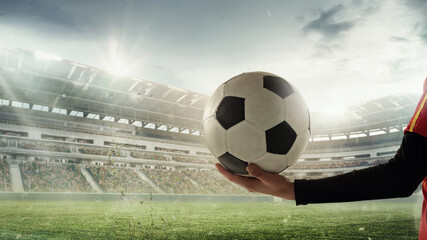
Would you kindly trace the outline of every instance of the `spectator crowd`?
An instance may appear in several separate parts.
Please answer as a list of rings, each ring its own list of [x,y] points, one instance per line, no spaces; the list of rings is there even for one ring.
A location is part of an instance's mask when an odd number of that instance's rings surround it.
[[[321,169],[342,168],[348,168],[357,167],[372,166],[387,162],[390,158],[379,158],[375,159],[351,160],[333,161],[335,160],[323,161],[312,161],[298,162],[288,168],[290,169]]]
[[[48,151],[61,152],[70,153],[71,152],[69,146],[70,145],[65,144],[36,141],[19,141],[18,144],[18,148],[25,149],[35,150]]]
[[[154,166],[148,166],[139,169],[123,166],[99,166],[91,165],[86,168],[93,178],[104,191],[110,193],[159,193],[158,188],[169,194],[249,194],[246,190],[228,181],[215,170],[190,168],[175,168]],[[30,161],[19,164],[25,190],[29,192],[93,192],[92,188],[85,178],[76,164],[70,163],[49,162],[39,161]],[[313,169],[326,169],[347,168],[377,165],[388,161],[388,158],[377,158],[375,159],[335,160],[323,161],[310,161],[298,162],[289,168],[292,169],[300,169],[304,170]],[[10,170],[8,163],[3,158],[0,162],[0,191],[11,191],[12,189]],[[133,151],[133,153],[144,155],[144,158],[159,159],[162,155],[166,162],[167,158],[161,154]],[[186,162],[196,162],[197,157],[172,156],[172,160]],[[323,174],[313,175],[307,174],[307,178],[313,177],[314,178],[321,177]],[[85,151],[99,151],[95,148],[85,148]],[[31,147],[33,145],[24,143],[21,146]]]
[[[89,183],[85,179],[77,165],[72,164],[50,163],[30,161],[32,162],[20,163],[20,168],[25,190],[31,192],[93,192],[92,188]]]
[[[186,175],[198,183],[206,189],[209,193],[218,194],[247,194],[248,192],[239,186],[231,183],[227,180],[221,175],[215,171],[207,170],[202,171],[194,169],[191,170],[189,169],[184,170],[185,175]]]
[[[135,151],[131,151],[130,154],[131,157],[140,159],[155,160],[165,161],[169,160],[162,154],[159,154],[147,152]]]
[[[92,147],[88,147],[85,146],[78,148],[78,151],[83,154],[100,155],[116,157],[125,157],[125,153],[118,148],[113,147],[111,148],[106,148]]]
[[[12,190],[12,187],[11,178],[9,165],[5,160],[1,159],[0,162],[0,191],[5,191],[7,192]]]
[[[167,193],[176,194],[189,194],[196,193],[201,194],[209,192],[203,186],[192,181],[190,179],[183,171],[177,170],[155,169],[145,168],[142,169],[143,173],[149,177],[150,179],[154,181],[156,185],[160,187],[161,189]]]
[[[196,163],[203,164],[207,164],[207,160],[200,158],[189,157],[183,156],[174,156],[173,155],[172,160],[180,162]]]
[[[154,193],[156,192],[153,188],[149,182],[143,180],[133,169],[122,167],[98,166],[91,166],[86,168],[92,175],[94,179],[98,184],[105,192],[114,193],[118,193],[122,192],[127,193]]]

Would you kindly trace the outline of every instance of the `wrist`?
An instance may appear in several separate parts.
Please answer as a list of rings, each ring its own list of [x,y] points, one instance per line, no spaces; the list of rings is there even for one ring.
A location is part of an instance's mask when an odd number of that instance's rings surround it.
[[[295,199],[294,182],[287,182],[284,187],[282,191],[276,196],[289,200],[295,200]]]
[[[295,200],[295,199],[294,183],[293,182],[290,182],[289,193],[288,200]]]
[[[289,185],[287,193],[286,199],[291,200],[295,200],[295,199],[294,183],[293,182],[289,182]]]

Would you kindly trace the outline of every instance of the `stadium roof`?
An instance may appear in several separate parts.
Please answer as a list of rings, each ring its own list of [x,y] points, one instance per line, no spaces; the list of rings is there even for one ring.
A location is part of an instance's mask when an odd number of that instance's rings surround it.
[[[399,130],[401,130],[402,126],[408,123],[414,111],[419,99],[419,94],[407,92],[403,92],[392,95],[368,101],[359,105],[348,107],[342,116],[331,116],[322,112],[312,112],[311,116],[313,120],[312,125],[313,135],[328,135],[342,133],[360,132],[368,135],[370,130],[382,130],[389,131],[390,129],[395,127]]]
[[[105,70],[66,60],[48,54],[18,49],[8,49],[0,48],[0,98],[36,105],[46,106],[50,112],[63,111],[70,115],[75,114],[88,118],[97,114],[101,120],[109,119],[113,121],[132,124],[137,121],[141,122],[139,126],[155,125],[155,129],[162,127],[167,131],[177,127],[181,133],[188,129],[188,133],[201,132],[203,111],[209,96],[186,90],[133,77],[116,76]],[[311,112],[311,122],[312,136],[323,136],[330,139],[333,134],[340,134],[348,137],[352,134],[364,134],[368,135],[371,130],[383,130],[387,133],[393,126],[399,130],[403,124],[407,123],[412,115],[419,98],[418,94],[406,92],[371,100],[359,105],[347,108],[346,114],[340,117],[330,116],[322,112]]]
[[[116,76],[105,70],[99,69],[75,62],[64,60],[58,57],[43,53],[17,49],[4,49],[0,50],[0,98],[40,105],[49,107],[49,111],[56,108],[79,111],[83,113],[84,117],[90,114],[98,114],[101,119],[107,116],[114,117],[114,122],[124,118],[130,122],[141,121],[142,125],[152,123],[165,125],[169,128],[176,127],[200,130],[204,107],[209,97],[202,94],[133,77]]]

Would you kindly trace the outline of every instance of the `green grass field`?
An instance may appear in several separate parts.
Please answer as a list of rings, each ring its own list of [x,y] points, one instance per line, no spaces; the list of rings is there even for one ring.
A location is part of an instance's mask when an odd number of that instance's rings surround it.
[[[282,203],[265,203],[165,202],[136,201],[100,202],[4,201],[0,201],[0,239],[311,239],[417,239],[421,203],[414,201],[382,201],[336,204],[311,205],[296,207],[292,202]]]

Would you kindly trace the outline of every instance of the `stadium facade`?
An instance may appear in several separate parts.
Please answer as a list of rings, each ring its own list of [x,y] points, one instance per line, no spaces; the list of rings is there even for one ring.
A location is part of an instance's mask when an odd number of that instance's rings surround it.
[[[204,144],[202,128],[203,111],[209,96],[171,86],[131,77],[115,76],[104,70],[65,60],[46,54],[18,49],[0,49],[0,156],[0,191],[23,192],[104,192],[190,194],[249,194],[245,190],[228,182],[219,175],[213,167],[215,161]],[[296,164],[282,173],[289,178],[316,178],[334,175],[383,163],[393,156],[400,144],[404,129],[413,113],[419,98],[416,94],[405,92],[369,101],[363,104],[350,107],[343,117],[332,117],[319,112],[311,112],[311,126],[312,134],[307,150]]]

